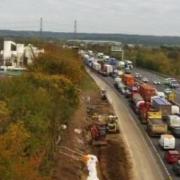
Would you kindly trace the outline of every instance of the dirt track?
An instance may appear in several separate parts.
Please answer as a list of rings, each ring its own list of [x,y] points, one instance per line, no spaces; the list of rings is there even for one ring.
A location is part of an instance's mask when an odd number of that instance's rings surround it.
[[[161,165],[157,163],[156,159],[154,155],[148,145],[140,130],[136,124],[133,118],[129,112],[128,109],[119,98],[112,88],[94,74],[89,71],[88,71],[93,78],[100,87],[107,90],[107,94],[108,98],[112,105],[119,119],[119,125],[123,134],[126,143],[129,148],[129,149],[133,164],[133,179],[138,180],[162,180],[166,179],[161,169]]]

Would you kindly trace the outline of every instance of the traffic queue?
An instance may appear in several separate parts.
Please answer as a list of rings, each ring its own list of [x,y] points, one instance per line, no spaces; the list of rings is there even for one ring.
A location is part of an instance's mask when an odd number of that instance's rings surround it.
[[[115,88],[128,99],[129,103],[133,110],[137,115],[141,123],[146,125],[146,129],[149,136],[152,137],[156,136],[159,137],[159,145],[163,150],[167,150],[165,157],[165,161],[169,164],[174,164],[173,169],[176,175],[180,175],[180,149],[177,149],[176,144],[176,139],[180,137],[180,108],[175,102],[175,95],[173,91],[168,93],[160,92],[156,89],[156,87],[149,83],[140,81],[137,77],[130,73],[133,66],[133,62],[128,60],[124,61],[120,61],[114,58],[107,56],[102,53],[93,53],[93,51],[80,51],[80,53],[83,58],[85,64],[91,69],[95,72],[104,76],[111,76],[113,79]]]

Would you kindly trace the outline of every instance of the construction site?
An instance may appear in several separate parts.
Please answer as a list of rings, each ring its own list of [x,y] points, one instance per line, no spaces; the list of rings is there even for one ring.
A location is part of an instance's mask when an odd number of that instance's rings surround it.
[[[132,178],[132,174],[131,169],[132,167],[127,149],[120,131],[117,121],[117,117],[114,113],[114,111],[106,96],[106,90],[98,90],[97,92],[91,91],[85,92],[82,93],[80,105],[78,110],[70,121],[72,122],[69,126],[64,132],[62,140],[59,145],[59,153],[57,159],[58,164],[55,173],[54,179],[59,179],[60,176],[62,176],[64,180],[71,180],[69,179],[78,180],[84,180],[88,179],[88,174],[91,175],[91,168],[86,167],[87,165],[87,156],[92,156],[97,158],[96,165],[96,169],[95,176],[93,176],[93,179],[89,176],[90,180],[120,180],[127,180]]]

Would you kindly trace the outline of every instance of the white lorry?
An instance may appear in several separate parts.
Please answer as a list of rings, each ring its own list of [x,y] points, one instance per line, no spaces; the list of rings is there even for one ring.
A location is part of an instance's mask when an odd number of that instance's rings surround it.
[[[167,134],[162,134],[160,137],[159,143],[160,145],[164,150],[175,149],[176,142],[175,141],[175,137],[173,135]]]

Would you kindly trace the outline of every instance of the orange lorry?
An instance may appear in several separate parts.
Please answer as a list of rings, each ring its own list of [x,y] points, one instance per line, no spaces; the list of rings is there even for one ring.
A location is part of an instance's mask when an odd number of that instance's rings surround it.
[[[145,84],[142,84],[140,85],[139,92],[144,99],[146,101],[150,102],[151,101],[151,97],[156,95],[156,88],[153,86],[149,84],[143,83]]]
[[[135,77],[131,74],[124,74],[122,80],[125,85],[129,87],[130,87],[134,86],[135,82]]]

